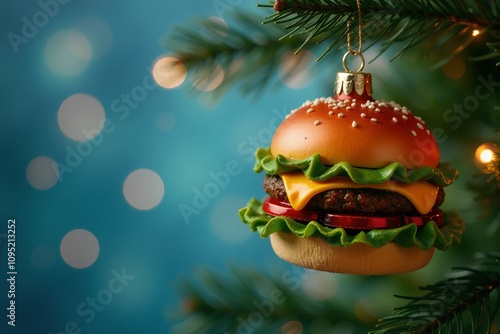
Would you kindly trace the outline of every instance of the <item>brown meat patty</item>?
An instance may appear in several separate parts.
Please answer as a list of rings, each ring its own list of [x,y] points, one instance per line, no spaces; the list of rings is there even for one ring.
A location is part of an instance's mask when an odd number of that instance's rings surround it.
[[[351,213],[382,214],[419,214],[413,205],[407,198],[400,194],[390,191],[367,188],[347,188],[343,189],[334,189],[323,192],[314,196],[306,207],[325,211]],[[264,189],[266,193],[275,198],[288,202],[287,196],[282,179],[277,175],[266,175],[264,179]],[[444,201],[445,193],[441,186],[433,208],[439,207]]]

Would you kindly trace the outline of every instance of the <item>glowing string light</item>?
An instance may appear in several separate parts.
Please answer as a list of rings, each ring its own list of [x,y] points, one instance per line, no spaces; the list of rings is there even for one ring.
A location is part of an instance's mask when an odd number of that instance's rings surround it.
[[[489,174],[498,173],[500,176],[500,168],[499,161],[498,157],[500,156],[500,146],[495,143],[487,142],[482,144],[476,149],[475,154],[475,162],[478,168],[485,174]]]
[[[494,157],[494,153],[493,151],[489,149],[486,149],[481,152],[480,153],[480,158],[479,158],[481,162],[487,164],[487,163],[491,163]]]

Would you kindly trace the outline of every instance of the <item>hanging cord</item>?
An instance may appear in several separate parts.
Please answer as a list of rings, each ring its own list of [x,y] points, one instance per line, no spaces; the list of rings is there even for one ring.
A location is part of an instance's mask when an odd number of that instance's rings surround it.
[[[358,45],[359,43],[358,50],[352,49],[351,42],[350,20],[347,20],[347,44],[348,52],[344,55],[343,60],[343,66],[345,71],[349,71],[346,65],[346,59],[348,55],[359,56],[361,60],[361,65],[357,72],[362,72],[365,63],[364,58],[362,54],[362,20],[361,7],[360,0],[357,0],[358,25]]]
[[[360,0],[357,0],[358,25],[358,36],[359,46],[357,51],[353,50],[351,46],[350,22],[350,20],[347,21],[347,45],[349,53],[353,54],[360,54],[362,51],[362,18]]]

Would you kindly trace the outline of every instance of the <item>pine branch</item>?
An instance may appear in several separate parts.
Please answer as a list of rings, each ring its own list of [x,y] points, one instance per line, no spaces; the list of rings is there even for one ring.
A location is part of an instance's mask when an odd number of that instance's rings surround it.
[[[479,212],[478,216],[479,222],[485,226],[487,226],[485,230],[485,235],[490,238],[497,238],[500,233],[500,185],[496,179],[493,183],[490,175],[486,175],[483,174],[479,175],[475,175],[470,181],[468,185],[469,188],[477,193],[474,199],[477,204],[477,209]]]
[[[165,41],[166,47],[174,52],[178,58],[187,68],[193,83],[208,82],[218,73],[223,75],[224,79],[216,89],[210,91],[212,98],[217,98],[225,91],[239,84],[244,94],[258,94],[269,87],[284,55],[291,50],[298,48],[304,41],[303,37],[290,38],[280,44],[278,40],[283,31],[278,26],[261,26],[261,16],[235,12],[229,22],[230,28],[222,21],[208,19],[196,21],[190,24],[175,27]],[[193,88],[192,92],[200,92]],[[232,27],[233,23],[237,27]]]
[[[491,324],[499,309],[500,300],[499,296],[500,290],[500,254],[483,254],[476,264],[475,268],[454,268],[462,271],[453,276],[433,285],[422,287],[427,293],[420,297],[395,296],[410,301],[407,305],[393,309],[396,314],[379,320],[378,329],[369,333],[374,334],[405,333],[412,334],[452,333],[490,333]]]
[[[173,328],[173,333],[207,334],[212,333],[277,333],[286,332],[282,328],[288,324],[303,326],[304,331],[296,331],[303,333],[328,333],[337,323],[350,322],[355,323],[360,321],[354,313],[354,309],[333,300],[318,302],[310,299],[299,290],[303,278],[307,278],[307,271],[301,268],[285,271],[281,277],[269,277],[259,273],[255,270],[241,267],[231,267],[229,275],[218,272],[212,269],[204,269],[198,272],[196,281],[183,279],[179,287],[184,297],[181,307],[170,314],[171,320],[176,319],[182,321]],[[370,328],[365,324],[359,324],[358,328],[364,333]],[[295,332],[291,328],[288,332]]]
[[[303,333],[328,333],[338,323],[347,322],[358,323],[358,330],[366,333],[367,329],[354,314],[352,305],[344,305],[334,299],[319,302],[310,299],[299,290],[303,279],[307,279],[308,271],[303,269],[289,270],[278,278],[265,276],[254,270],[237,267],[232,267],[230,276],[211,269],[204,269],[197,274],[197,281],[183,279],[179,287],[184,297],[180,308],[170,314],[171,319],[181,320],[174,329],[174,333],[239,333],[243,332],[274,333],[291,321],[299,322],[303,328]],[[394,309],[395,314],[379,320],[378,329],[369,333],[374,334],[405,334],[464,333],[489,333],[498,313],[500,304],[500,253],[481,254],[470,268],[453,268],[459,270],[440,282],[420,288],[427,293],[422,296],[415,297],[395,296],[410,302],[405,305]],[[317,319],[323,319],[319,327]]]
[[[361,5],[364,40],[371,40],[370,46],[382,42],[380,54],[384,53],[391,45],[402,45],[394,58],[401,56],[405,51],[418,45],[425,44],[430,55],[440,52],[441,56],[436,66],[440,66],[464,50],[475,40],[475,36],[482,35],[486,45],[492,52],[476,58],[476,61],[500,56],[500,4],[496,1],[485,1],[481,3],[471,0],[394,0],[390,1],[370,0],[362,0]],[[272,5],[262,5],[266,7],[274,7],[278,12],[268,17],[266,23],[282,24],[290,32],[283,37],[307,34],[306,42],[301,46],[303,47],[313,38],[321,36],[323,40],[331,41],[320,59],[336,46],[343,46],[346,35],[347,20],[351,22],[351,27],[357,27],[358,23],[356,0],[278,0]]]
[[[325,42],[330,43],[319,59],[334,49],[346,49],[346,22],[351,21],[351,27],[357,27],[357,9],[355,0],[278,0],[273,4],[259,6],[264,7],[274,7],[280,11],[268,17],[264,23],[275,23],[262,26],[260,15],[235,11],[229,27],[223,23],[208,19],[200,20],[181,26],[174,27],[165,42],[167,48],[175,53],[187,68],[193,85],[209,87],[211,98],[220,97],[226,90],[239,84],[244,94],[257,94],[269,87],[284,55],[290,51],[299,51],[307,46],[312,52]],[[473,61],[500,57],[500,1],[479,2],[472,0],[362,0],[364,50],[380,44],[379,56],[386,52],[394,45],[399,46],[393,58],[399,57],[408,50],[417,46],[424,46],[426,54],[437,60],[436,66],[442,65],[472,45],[483,43],[491,52],[473,57]],[[224,76],[222,81],[213,91],[210,86],[217,76]],[[354,45],[356,42],[356,33],[352,33]],[[478,36],[474,37],[472,32],[478,32]]]

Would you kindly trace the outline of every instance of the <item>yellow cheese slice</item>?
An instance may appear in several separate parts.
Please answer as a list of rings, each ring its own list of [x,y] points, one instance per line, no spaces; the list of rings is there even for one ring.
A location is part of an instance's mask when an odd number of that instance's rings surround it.
[[[326,181],[313,181],[306,178],[302,172],[293,172],[280,174],[283,180],[288,198],[292,206],[296,210],[302,210],[311,199],[315,195],[331,189],[350,188],[368,188],[393,191],[406,197],[421,214],[426,214],[431,210],[436,200],[439,188],[438,186],[428,181],[424,181],[408,184],[391,180],[378,184],[364,184],[356,183],[348,177],[338,176]]]

